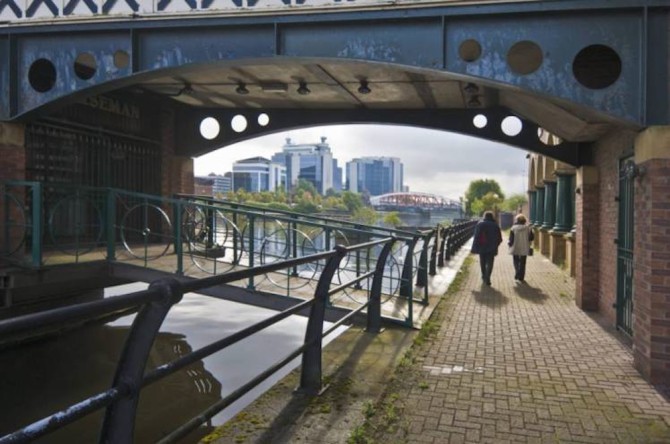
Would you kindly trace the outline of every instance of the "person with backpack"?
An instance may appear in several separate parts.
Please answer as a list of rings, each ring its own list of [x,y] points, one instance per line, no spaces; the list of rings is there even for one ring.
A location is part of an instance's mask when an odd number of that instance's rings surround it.
[[[475,226],[473,242],[471,252],[480,256],[480,265],[483,282],[490,287],[491,284],[491,276],[494,264],[495,257],[497,254],[499,245],[502,243],[502,234],[499,226],[495,220],[493,212],[486,211],[482,220]]]

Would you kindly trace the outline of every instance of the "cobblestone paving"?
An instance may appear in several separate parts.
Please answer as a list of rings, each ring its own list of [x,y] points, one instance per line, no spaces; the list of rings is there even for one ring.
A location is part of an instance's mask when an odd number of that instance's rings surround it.
[[[407,384],[398,395],[404,402],[404,416],[409,428],[406,443],[568,443],[670,443],[670,397],[645,382],[633,367],[630,349],[574,305],[574,281],[540,255],[528,259],[527,283],[514,283],[511,256],[502,253],[496,260],[491,287],[482,285],[477,258],[471,265],[468,279],[450,301],[439,332],[426,356],[418,364],[422,384]]]

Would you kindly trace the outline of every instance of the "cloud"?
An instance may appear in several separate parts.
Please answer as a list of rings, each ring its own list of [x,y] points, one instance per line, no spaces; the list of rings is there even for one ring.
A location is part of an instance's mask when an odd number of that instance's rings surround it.
[[[408,127],[384,125],[335,125],[315,127],[269,135],[231,145],[195,159],[195,175],[205,175],[211,172],[221,174],[230,171],[235,160],[258,155],[268,157],[281,150],[288,136],[295,143],[315,143],[320,141],[320,137],[326,137],[340,166],[355,157],[370,156],[388,156],[399,157],[404,164],[405,182],[412,191],[428,192],[455,199],[463,195],[471,181],[486,178],[497,180],[506,195],[526,192],[527,163],[524,150],[498,143],[459,134]]]

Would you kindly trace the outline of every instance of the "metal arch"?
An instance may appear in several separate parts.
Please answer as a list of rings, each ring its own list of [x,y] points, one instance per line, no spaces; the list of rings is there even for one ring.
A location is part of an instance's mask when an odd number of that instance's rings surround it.
[[[430,193],[408,192],[397,192],[395,193],[389,193],[377,196],[371,196],[370,201],[373,206],[380,206],[389,205],[397,207],[410,207],[433,208],[454,208],[458,209],[460,205],[459,202]]]
[[[498,82],[586,106],[616,117],[642,125],[667,122],[667,72],[657,61],[667,59],[667,40],[661,44],[651,44],[655,36],[667,34],[668,24],[661,19],[667,12],[662,1],[610,1],[598,0],[570,2],[571,14],[560,1],[548,0],[532,5],[511,4],[466,6],[387,7],[355,12],[344,10],[326,13],[216,17],[204,16],[196,20],[186,15],[147,21],[141,17],[110,22],[104,21],[45,26],[0,27],[0,79],[9,91],[9,101],[0,102],[0,119],[13,119],[56,101],[116,81],[131,83],[133,76],[159,69],[184,67],[190,65],[258,59],[275,60],[277,56],[372,61],[432,69]],[[623,63],[620,77],[612,86],[598,90],[586,89],[574,79],[571,68],[574,57],[582,48],[595,43],[608,45],[620,55]],[[538,69],[525,75],[515,74],[505,61],[509,48],[520,40],[538,43],[545,57]],[[53,88],[43,93],[35,92],[28,80],[31,64],[38,59],[47,59],[54,65],[56,76]],[[80,52],[90,52],[99,63],[92,79],[82,80],[75,75],[72,62]],[[482,46],[481,57],[467,63],[458,56],[459,44],[468,39],[477,40]],[[127,66],[115,66],[113,54],[125,50],[131,61]],[[660,88],[647,100],[649,84]]]
[[[590,149],[589,144],[565,141],[557,146],[544,145],[538,135],[539,125],[517,116],[522,121],[522,130],[517,136],[507,136],[501,129],[502,120],[515,114],[506,109],[500,107],[491,109],[389,110],[376,109],[336,110],[331,109],[227,110],[191,111],[180,116],[176,127],[177,146],[185,150],[179,155],[197,156],[222,147],[259,136],[295,129],[321,125],[348,124],[385,124],[411,126],[459,133],[498,142],[536,153],[576,166],[590,162]],[[199,126],[202,120],[207,117],[212,117],[218,120],[222,129],[218,137],[207,141],[200,135]],[[229,130],[231,119],[237,115],[243,115],[248,123],[247,129],[240,133]],[[478,129],[473,123],[474,117],[481,114],[486,115],[488,123],[484,128]],[[263,113],[271,118],[267,126],[258,125],[258,116]],[[185,146],[192,150],[187,152]]]

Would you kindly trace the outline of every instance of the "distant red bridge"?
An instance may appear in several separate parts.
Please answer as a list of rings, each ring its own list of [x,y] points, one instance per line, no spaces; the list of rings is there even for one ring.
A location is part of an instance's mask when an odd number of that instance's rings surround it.
[[[410,192],[399,192],[370,197],[370,203],[375,209],[379,210],[394,211],[392,210],[408,211],[415,210],[419,211],[432,210],[458,210],[462,207],[460,202],[440,196],[428,193]]]

